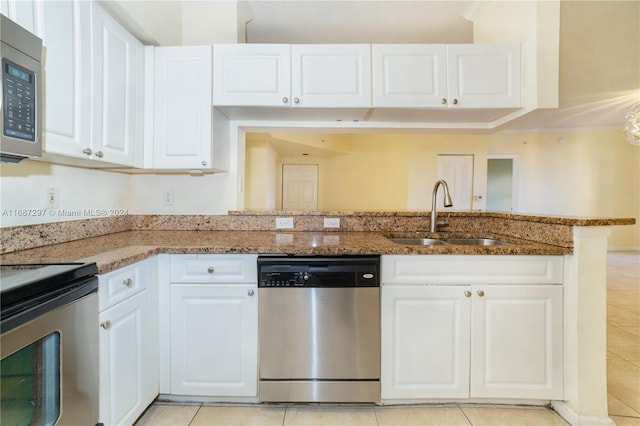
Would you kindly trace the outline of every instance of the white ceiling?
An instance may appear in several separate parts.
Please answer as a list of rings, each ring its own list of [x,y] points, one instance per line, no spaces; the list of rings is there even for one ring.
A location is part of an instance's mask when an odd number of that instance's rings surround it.
[[[537,111],[507,126],[514,129],[562,129],[622,126],[622,119],[629,107],[640,100],[640,0],[610,1],[563,0],[561,4],[560,59],[560,108]],[[366,1],[362,0],[292,0],[284,1],[250,0],[245,3],[252,19],[246,26],[247,42],[256,43],[472,43],[472,24],[463,18],[464,13],[473,2],[465,0],[436,1],[432,0],[395,1],[391,0]]]

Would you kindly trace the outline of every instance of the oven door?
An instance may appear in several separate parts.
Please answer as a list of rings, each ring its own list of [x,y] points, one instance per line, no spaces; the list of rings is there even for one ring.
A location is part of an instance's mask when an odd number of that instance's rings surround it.
[[[98,420],[98,335],[96,328],[98,321],[98,295],[93,293],[48,312],[5,333],[0,338],[0,365],[1,393],[0,424],[75,425],[96,425]]]

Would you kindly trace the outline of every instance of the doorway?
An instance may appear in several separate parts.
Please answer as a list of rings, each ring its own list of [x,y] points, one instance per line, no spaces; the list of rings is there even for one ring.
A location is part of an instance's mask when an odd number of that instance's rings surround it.
[[[447,182],[453,202],[451,209],[460,210],[471,210],[472,206],[473,182],[473,167],[474,155],[446,155],[438,154],[438,179],[443,179]],[[439,191],[437,195],[438,199],[437,204],[443,206],[443,191]]]
[[[517,212],[517,156],[513,155],[489,155],[487,161],[487,184],[486,207],[486,211],[507,212]]]
[[[318,202],[318,164],[283,164],[282,173],[282,210],[289,211],[313,211],[317,210]]]

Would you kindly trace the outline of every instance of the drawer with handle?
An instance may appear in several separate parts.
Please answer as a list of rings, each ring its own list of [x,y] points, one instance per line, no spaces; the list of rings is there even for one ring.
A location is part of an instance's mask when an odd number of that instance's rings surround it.
[[[99,281],[99,310],[102,311],[131,296],[147,288],[148,282],[148,273],[147,268],[148,262],[145,260],[124,267],[102,275],[98,275]]]
[[[170,262],[170,283],[255,283],[257,278],[257,271],[256,267],[257,255],[245,254],[240,255],[230,254],[218,254],[214,255],[172,255]]]

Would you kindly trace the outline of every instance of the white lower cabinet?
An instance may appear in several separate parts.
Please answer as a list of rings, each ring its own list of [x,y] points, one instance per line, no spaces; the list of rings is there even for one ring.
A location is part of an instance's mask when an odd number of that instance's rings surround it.
[[[381,301],[381,339],[382,343],[381,360],[381,393],[383,399],[440,398],[469,398],[470,323],[470,312],[471,300],[463,295],[465,288],[457,286],[383,286]]]
[[[160,255],[159,271],[162,282],[160,293],[160,322],[161,332],[160,393],[176,396],[200,396],[230,398],[257,396],[258,365],[258,299],[256,261],[257,255],[243,254]]]
[[[158,348],[157,321],[154,317],[157,303],[155,286],[148,286],[149,274],[154,275],[155,261],[149,259],[100,276],[99,293],[101,311],[99,316],[100,328],[100,361],[99,374],[100,380],[99,403],[99,421],[105,425],[132,425],[158,394]]]
[[[447,284],[437,284],[443,281],[442,270],[433,267],[461,260],[453,257],[382,256],[383,282],[381,293],[381,394],[383,400],[404,399],[482,399],[489,398],[562,400],[563,395],[563,310],[562,263],[551,257],[492,257],[494,269],[486,269],[486,257],[467,257],[459,278],[449,275]],[[515,283],[490,284],[502,280],[508,275]],[[523,273],[518,278],[513,272],[518,265]],[[547,277],[548,283],[535,284],[540,277]],[[474,285],[463,285],[464,277]],[[418,271],[425,271],[419,283]],[[530,268],[522,267],[528,262],[532,263]]]
[[[193,284],[194,285],[171,284],[171,393],[179,395],[224,396],[257,396],[257,289],[255,285]]]
[[[507,286],[473,286],[473,294],[471,324],[471,397],[545,399],[556,400],[563,399],[562,287],[557,285],[541,285]]]

